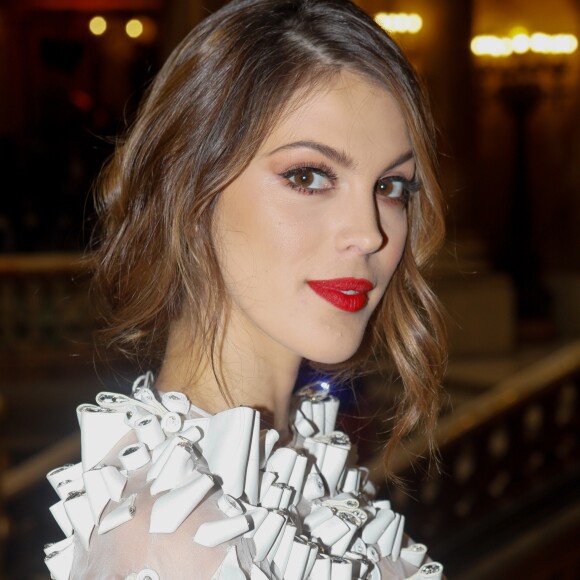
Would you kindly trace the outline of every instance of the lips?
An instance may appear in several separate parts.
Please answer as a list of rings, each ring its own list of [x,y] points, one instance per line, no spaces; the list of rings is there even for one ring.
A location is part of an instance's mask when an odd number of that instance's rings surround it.
[[[357,312],[363,309],[366,305],[368,301],[368,297],[367,293],[375,287],[368,279],[352,278],[338,278],[327,280],[311,280],[307,281],[310,288],[319,296],[337,308],[344,311],[351,312]]]

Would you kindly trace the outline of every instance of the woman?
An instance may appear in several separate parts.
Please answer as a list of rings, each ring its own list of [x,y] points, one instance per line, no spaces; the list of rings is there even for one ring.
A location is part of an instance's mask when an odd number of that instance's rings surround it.
[[[108,343],[140,358],[161,361],[154,391],[149,373],[135,382],[132,397],[102,392],[94,405],[79,406],[83,451],[81,464],[52,471],[49,478],[62,499],[51,509],[69,538],[47,548],[47,562],[54,578],[440,578],[441,565],[424,563],[425,546],[409,544],[403,533],[404,518],[391,510],[388,501],[374,501],[362,469],[354,467],[348,436],[334,430],[338,402],[322,388],[309,389],[291,405],[291,393],[302,360],[320,364],[342,376],[352,375],[376,348],[386,344],[406,388],[388,450],[417,425],[433,428],[445,350],[436,302],[418,271],[441,241],[443,229],[441,201],[434,173],[433,127],[416,76],[396,45],[367,15],[346,0],[236,0],[201,23],[174,52],[158,76],[126,141],[119,146],[100,187],[105,229],[97,255],[96,286],[105,304]]]

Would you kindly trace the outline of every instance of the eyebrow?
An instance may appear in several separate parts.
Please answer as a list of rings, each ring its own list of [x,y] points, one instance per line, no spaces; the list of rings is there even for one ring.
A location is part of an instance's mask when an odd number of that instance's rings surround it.
[[[357,165],[353,158],[347,154],[332,147],[315,141],[303,140],[284,145],[277,148],[270,152],[267,156],[271,156],[281,151],[299,148],[308,148],[317,151],[331,160],[347,168],[352,169]],[[383,174],[414,158],[412,150],[408,150],[400,155],[383,170]]]
[[[382,171],[386,173],[394,169],[408,161],[414,158],[413,150],[408,150],[400,155]]]
[[[270,156],[281,151],[299,148],[308,148],[317,151],[326,157],[343,166],[349,168],[354,168],[356,165],[354,159],[344,152],[339,151],[332,147],[315,141],[303,140],[284,145],[275,149],[267,155]]]

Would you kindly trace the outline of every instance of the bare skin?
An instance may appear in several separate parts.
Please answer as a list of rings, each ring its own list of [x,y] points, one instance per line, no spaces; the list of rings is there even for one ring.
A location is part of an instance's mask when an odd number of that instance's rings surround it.
[[[222,369],[224,381],[233,399],[237,404],[249,406],[260,411],[265,423],[277,429],[283,438],[288,436],[288,416],[290,399],[301,361],[301,356],[281,358],[272,361],[268,360],[249,344],[238,344],[229,339],[224,342],[222,354]],[[229,407],[220,392],[218,383],[207,358],[201,354],[192,357],[192,353],[199,352],[191,344],[187,320],[181,319],[173,324],[161,371],[156,381],[156,386],[161,390],[176,390],[176,386],[187,395],[192,403],[212,414],[223,410]]]
[[[317,91],[281,119],[242,174],[221,193],[217,206],[214,233],[219,261],[231,305],[219,363],[227,388],[235,403],[261,409],[267,421],[283,434],[287,432],[291,395],[302,358],[330,364],[345,361],[356,353],[373,310],[377,307],[402,256],[407,233],[407,218],[402,185],[412,180],[415,168],[405,122],[394,100],[387,91],[350,72],[342,72],[331,85]],[[160,390],[182,390],[193,403],[213,414],[228,407],[205,351],[191,344],[186,315],[173,324],[157,385]],[[366,306],[358,312],[343,312],[314,293],[306,281],[344,277],[365,278],[373,283]]]

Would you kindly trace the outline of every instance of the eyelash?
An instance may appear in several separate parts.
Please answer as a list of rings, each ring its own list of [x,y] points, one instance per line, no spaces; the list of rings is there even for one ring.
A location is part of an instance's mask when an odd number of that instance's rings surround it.
[[[281,177],[287,180],[287,184],[294,190],[306,195],[316,195],[327,191],[333,189],[334,185],[338,178],[335,172],[328,165],[322,164],[318,164],[298,165],[291,168],[281,174]],[[402,204],[406,208],[412,194],[420,190],[420,182],[414,177],[411,181],[400,176],[390,176],[377,180],[376,189],[380,183],[390,182],[393,183],[401,183],[403,187],[402,195],[398,198],[394,198],[378,195],[389,201]],[[304,171],[311,171],[328,179],[331,183],[331,187],[325,188],[310,188],[301,186],[291,181],[291,178]]]
[[[293,189],[307,195],[312,195],[332,189],[338,177],[334,171],[330,167],[322,163],[320,164],[298,165],[290,168],[280,175],[287,180],[288,185]],[[290,179],[301,173],[299,172],[311,171],[320,175],[328,179],[331,183],[331,187],[322,189],[304,187],[292,182]]]
[[[388,182],[401,184],[402,188],[401,197],[390,197],[387,195],[378,195],[388,201],[401,204],[405,208],[408,206],[411,196],[420,190],[420,182],[414,177],[410,180],[406,179],[401,176],[392,176],[380,179],[377,183],[377,188],[380,183]]]

